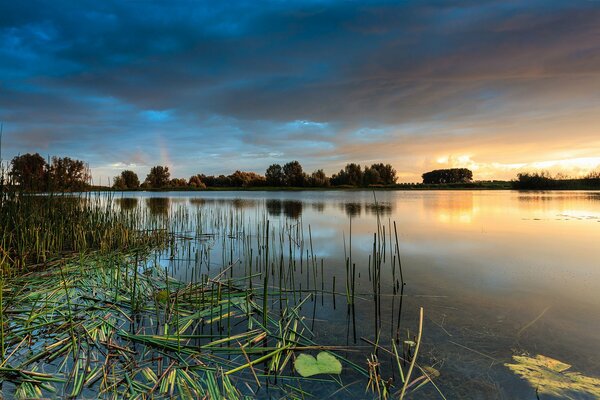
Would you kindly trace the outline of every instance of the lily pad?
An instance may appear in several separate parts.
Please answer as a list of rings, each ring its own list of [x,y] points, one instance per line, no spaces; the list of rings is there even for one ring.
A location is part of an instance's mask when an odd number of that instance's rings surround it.
[[[522,378],[526,380],[541,393],[560,397],[569,398],[572,393],[586,394],[600,398],[600,378],[587,376],[577,372],[570,372],[571,365],[567,364],[563,362],[543,355],[538,355],[534,357],[522,356],[513,356],[514,364],[505,364],[510,370]]]
[[[310,355],[305,354],[301,354],[295,359],[294,365],[297,372],[303,377],[308,377],[320,374],[341,374],[342,370],[342,366],[339,360],[334,356],[326,352],[320,352],[316,358]]]

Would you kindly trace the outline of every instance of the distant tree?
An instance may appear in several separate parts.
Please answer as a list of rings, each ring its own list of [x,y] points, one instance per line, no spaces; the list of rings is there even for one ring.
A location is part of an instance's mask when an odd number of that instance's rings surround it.
[[[49,185],[51,190],[66,191],[75,191],[84,190],[88,185],[90,179],[90,175],[88,167],[83,161],[69,158],[70,157],[53,157],[49,170]]]
[[[365,167],[365,169],[363,175],[363,181],[364,185],[378,185],[383,183],[383,181],[377,169],[370,167]]]
[[[223,187],[227,187],[232,186],[231,180],[229,176],[226,176],[222,174],[214,178],[214,186]]]
[[[121,172],[120,176],[114,178],[113,188],[122,190],[129,189],[136,189],[140,187],[140,182],[138,176],[135,172],[129,170],[125,170]]]
[[[592,181],[600,181],[600,170],[596,171],[593,171],[587,174],[584,178],[584,179]]]
[[[202,175],[196,175],[189,178],[188,185],[192,188],[202,189],[206,188],[206,186],[203,182],[201,176]]]
[[[281,165],[277,164],[271,164],[267,169],[265,175],[266,183],[271,186],[283,186],[285,182],[285,176]]]
[[[237,170],[233,174],[228,177],[231,185],[237,187],[260,186],[265,184],[265,177],[253,172],[245,172]]]
[[[329,187],[330,183],[329,179],[321,168],[312,173],[309,180],[311,185],[311,186],[318,187]]]
[[[146,186],[155,189],[167,187],[170,181],[170,174],[169,170],[167,166],[155,166],[151,168],[151,169],[145,180]]]
[[[362,172],[361,167],[359,164],[351,163],[346,165],[345,169],[346,173],[348,176],[348,184],[355,186],[360,186],[362,183]]]
[[[540,171],[542,172],[528,173],[519,173],[517,176],[517,181],[512,184],[517,189],[552,189],[558,187],[558,179],[553,178],[548,171]]]
[[[363,179],[363,173],[361,169],[360,165],[353,163],[348,163],[339,173],[332,176],[331,181],[333,185],[340,185],[361,186]]]
[[[188,183],[186,179],[180,178],[174,178],[170,180],[169,185],[170,187],[175,188],[184,188],[188,186]]]
[[[118,176],[113,178],[113,183],[112,188],[116,190],[125,190],[128,188],[127,187],[124,180],[121,176]]]
[[[9,174],[15,184],[24,190],[31,191],[41,191],[47,189],[48,171],[48,166],[44,158],[37,153],[33,154],[26,154],[14,157],[11,162],[11,169]]]
[[[369,169],[372,171],[376,171],[379,177],[380,181],[379,183],[386,185],[391,185],[395,184],[397,180],[396,171],[391,164],[376,163],[378,164],[372,164]]]
[[[469,169],[463,168],[453,168],[451,169],[443,169],[435,170],[422,174],[423,182],[425,184],[436,184],[459,183],[467,183],[472,181],[472,173]]]
[[[285,183],[288,186],[300,187],[304,186],[305,176],[301,164],[297,161],[291,161],[284,165],[283,168]]]

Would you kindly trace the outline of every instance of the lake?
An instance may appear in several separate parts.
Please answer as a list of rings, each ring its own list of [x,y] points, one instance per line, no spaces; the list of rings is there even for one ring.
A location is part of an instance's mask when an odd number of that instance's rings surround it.
[[[340,353],[364,366],[376,340],[388,349],[392,340],[415,338],[420,306],[424,311],[423,338],[418,363],[433,367],[441,374],[434,382],[446,398],[507,398],[536,399],[536,389],[505,366],[516,355],[544,355],[573,366],[568,370],[597,378],[600,374],[600,289],[600,192],[435,191],[333,191],[249,192],[204,192],[118,193],[114,199],[122,208],[145,207],[154,215],[191,215],[198,211],[202,218],[186,217],[182,236],[204,235],[205,239],[180,246],[179,254],[164,255],[161,262],[179,279],[188,280],[205,273],[213,275],[223,272],[236,276],[247,274],[260,251],[260,236],[267,218],[275,245],[271,250],[293,273],[274,274],[269,286],[277,287],[283,280],[285,288],[311,295],[301,309],[317,344],[348,347]],[[365,398],[365,385],[347,378],[344,392],[328,393],[324,385],[322,394],[342,398]],[[373,284],[374,233],[380,231],[376,244],[381,258],[378,285]],[[394,376],[392,357],[379,351],[382,376]],[[417,398],[443,398],[432,385],[426,385],[413,395]],[[224,218],[236,233],[223,236],[212,235]],[[354,288],[354,310],[348,313],[346,282]],[[398,251],[405,286],[402,294],[398,267],[394,259]],[[593,394],[574,393],[572,398],[596,398]]]

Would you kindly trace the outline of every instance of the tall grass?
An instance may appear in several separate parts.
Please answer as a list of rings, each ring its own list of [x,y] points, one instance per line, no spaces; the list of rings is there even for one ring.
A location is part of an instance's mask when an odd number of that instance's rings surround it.
[[[33,195],[11,191],[2,191],[0,197],[0,270],[4,276],[10,276],[41,267],[50,262],[90,251],[101,251],[126,250],[133,247],[159,243],[164,240],[164,231],[156,229],[150,231],[146,229],[139,215],[134,212],[117,212],[111,199],[99,194],[72,195],[62,194]]]

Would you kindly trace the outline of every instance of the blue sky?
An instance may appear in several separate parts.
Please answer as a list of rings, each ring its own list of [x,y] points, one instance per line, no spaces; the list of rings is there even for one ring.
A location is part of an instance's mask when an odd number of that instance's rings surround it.
[[[510,178],[519,170],[542,168],[578,175],[600,165],[600,2],[596,1],[302,1],[62,1],[50,1],[4,2],[0,4],[0,120],[4,123],[3,160],[28,152],[76,157],[90,162],[96,183],[131,168],[144,177],[151,165],[167,164],[178,178],[198,173],[231,173],[237,169],[263,172],[269,164],[298,159],[308,171],[323,167],[330,174],[348,163],[392,162],[403,181],[417,181],[422,172],[438,167],[465,166],[474,169],[475,178]]]

